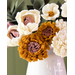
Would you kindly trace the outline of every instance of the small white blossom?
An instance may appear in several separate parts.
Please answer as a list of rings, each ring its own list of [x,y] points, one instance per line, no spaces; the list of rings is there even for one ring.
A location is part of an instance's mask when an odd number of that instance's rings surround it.
[[[42,13],[44,14],[40,15],[46,20],[53,20],[57,18],[57,16],[58,18],[60,13],[58,9],[59,7],[57,4],[53,3],[50,4],[46,4],[42,9]]]

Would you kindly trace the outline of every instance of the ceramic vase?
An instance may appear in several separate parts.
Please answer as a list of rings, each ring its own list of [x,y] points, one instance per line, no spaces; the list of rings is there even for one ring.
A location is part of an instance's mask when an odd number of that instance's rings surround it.
[[[35,62],[29,62],[28,65],[27,71],[26,75],[66,75],[66,70],[64,62],[64,59],[59,56],[58,56],[53,53],[53,49],[52,46],[49,52],[48,50],[48,57],[46,59],[37,61]]]

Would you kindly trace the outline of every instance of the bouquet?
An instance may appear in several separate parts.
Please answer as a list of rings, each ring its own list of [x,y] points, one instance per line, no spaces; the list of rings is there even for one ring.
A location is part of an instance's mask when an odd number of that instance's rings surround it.
[[[10,47],[18,46],[18,49],[20,57],[30,62],[34,62],[40,60],[42,60],[48,57],[48,50],[50,50],[50,46],[54,47],[53,48],[53,52],[57,55],[62,57],[66,57],[67,55],[67,1],[65,0],[63,4],[62,4],[58,1],[57,3],[53,3],[49,2],[52,0],[30,0],[32,4],[33,5],[25,5],[25,2],[24,1],[20,2],[20,3],[19,5],[18,0],[12,5],[12,6],[7,8],[7,46]]]

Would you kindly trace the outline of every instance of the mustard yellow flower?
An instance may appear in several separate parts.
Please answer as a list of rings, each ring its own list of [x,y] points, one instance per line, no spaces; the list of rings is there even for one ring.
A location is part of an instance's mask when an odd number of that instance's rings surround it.
[[[41,36],[47,43],[51,43],[52,39],[56,34],[57,31],[58,33],[59,29],[58,27],[57,27],[55,22],[50,23],[52,22],[50,21],[48,22],[42,23],[40,27],[38,28],[37,32],[40,36],[41,34]]]
[[[41,60],[43,60],[43,58],[47,58],[48,54],[47,56],[47,49],[50,50],[50,48],[46,41],[45,41],[36,33],[33,34],[25,36],[22,37],[20,42],[19,43],[19,47],[18,48],[20,57],[30,62],[32,61],[35,62],[33,61],[38,61],[38,59]]]

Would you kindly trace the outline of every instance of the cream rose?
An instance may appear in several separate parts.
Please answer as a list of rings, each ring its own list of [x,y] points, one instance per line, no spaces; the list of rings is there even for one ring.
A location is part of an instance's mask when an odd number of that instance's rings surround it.
[[[67,17],[67,2],[63,4],[62,3],[61,10],[62,8],[61,16],[63,17]]]
[[[40,22],[40,12],[38,10],[34,9],[35,10],[28,10],[30,11],[26,10],[22,10],[22,11],[17,13],[16,18],[16,19],[18,23],[18,31],[22,34],[23,34],[27,35],[32,33],[32,32],[37,30],[38,28],[38,26]]]
[[[57,16],[58,18],[60,13],[58,9],[59,7],[57,4],[53,3],[50,4],[46,4],[42,9],[42,13],[44,14],[40,15],[46,20],[53,20],[57,18]]]
[[[19,44],[19,40],[21,39],[22,35],[18,32],[17,27],[17,25],[12,25],[14,26],[9,26],[8,30],[7,31],[7,46],[18,46]]]

